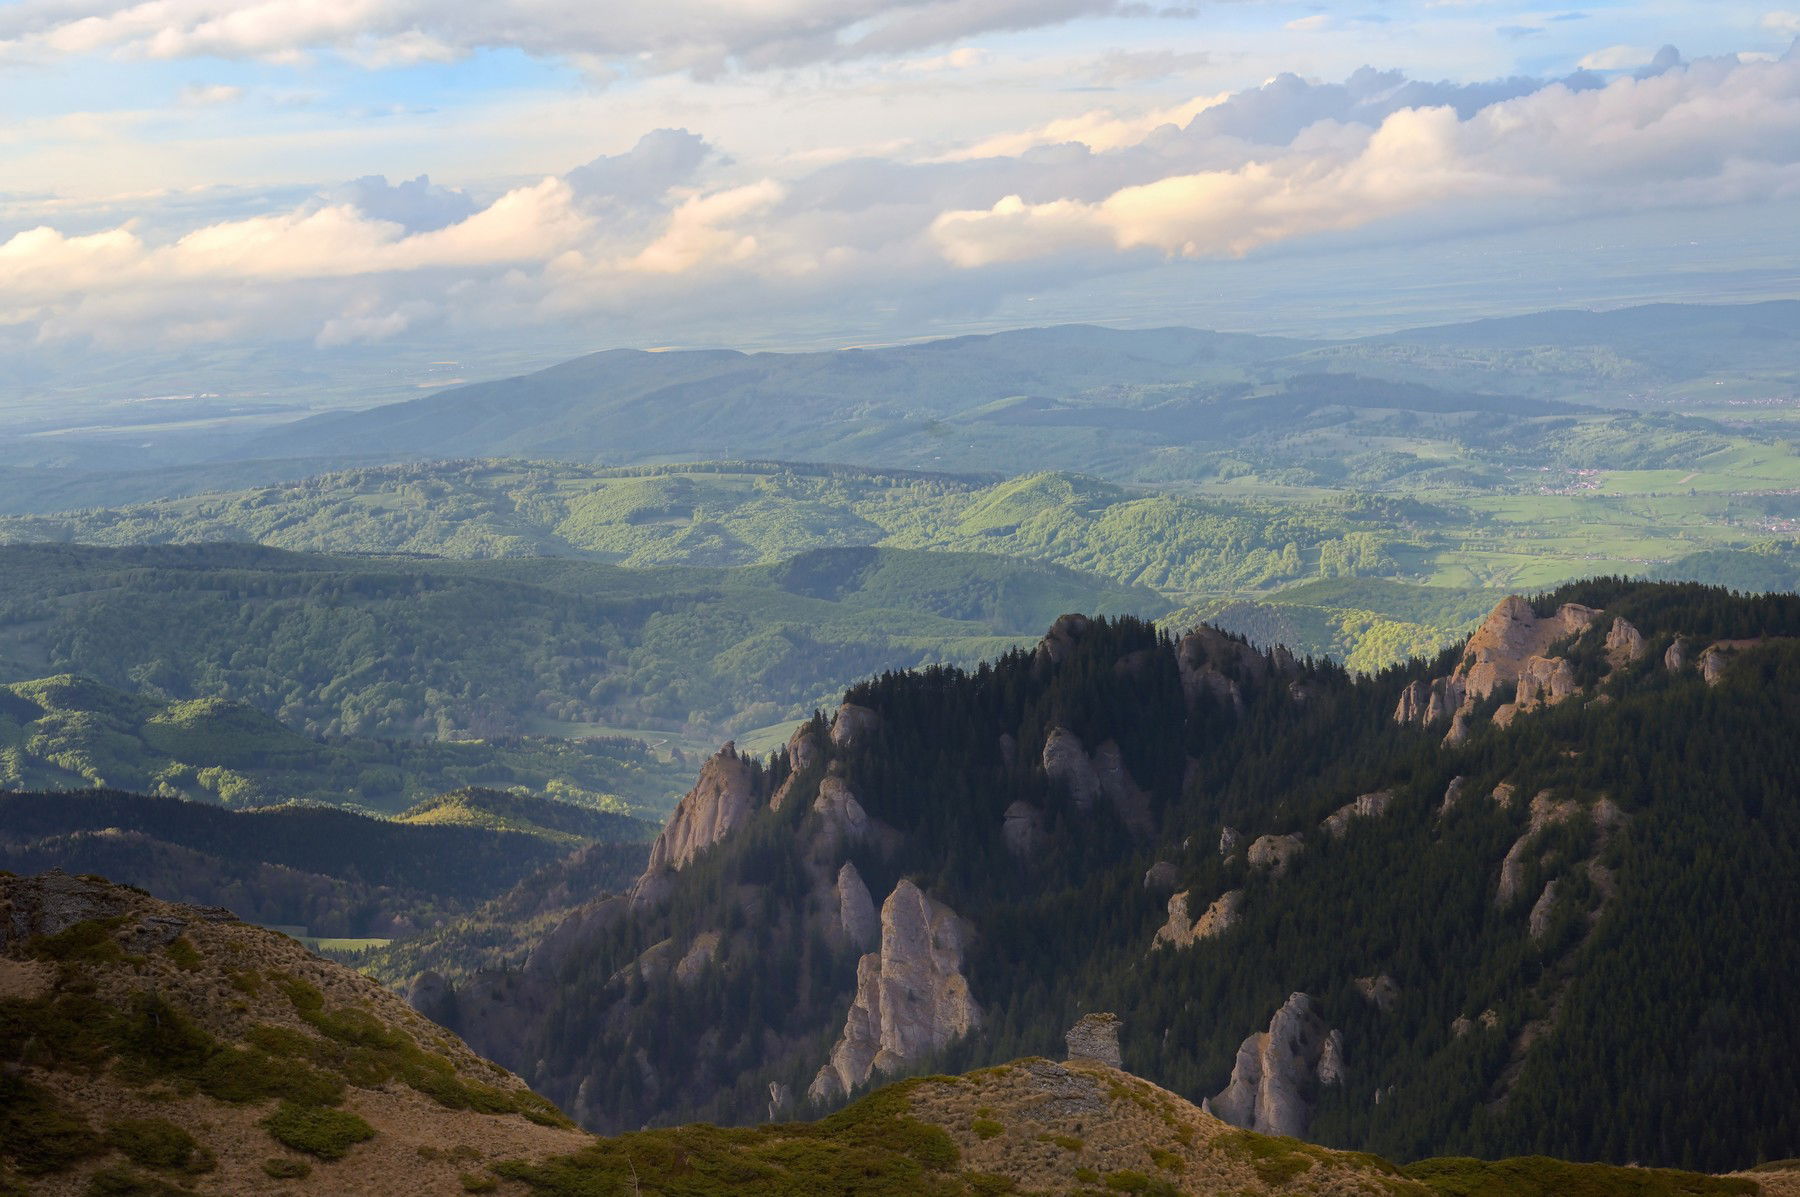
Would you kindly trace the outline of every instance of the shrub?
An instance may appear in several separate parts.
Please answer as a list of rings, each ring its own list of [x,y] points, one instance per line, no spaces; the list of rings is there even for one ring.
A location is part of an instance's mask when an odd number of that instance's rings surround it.
[[[106,1144],[123,1153],[130,1162],[145,1167],[167,1170],[179,1170],[195,1174],[210,1171],[216,1164],[211,1153],[200,1147],[191,1135],[181,1127],[164,1119],[123,1119],[110,1125],[106,1133]]]
[[[350,1112],[283,1101],[276,1111],[263,1120],[263,1125],[276,1140],[284,1145],[329,1160],[342,1159],[355,1144],[371,1139],[375,1133],[366,1121]]]

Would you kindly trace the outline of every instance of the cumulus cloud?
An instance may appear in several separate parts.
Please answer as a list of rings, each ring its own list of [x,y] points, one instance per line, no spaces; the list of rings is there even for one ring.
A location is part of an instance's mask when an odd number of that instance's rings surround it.
[[[1430,212],[1475,225],[1507,221],[1535,205],[1572,215],[1658,204],[1726,203],[1800,195],[1800,70],[1792,63],[1751,64],[1714,60],[1580,90],[1559,83],[1483,107],[1465,119],[1450,105],[1393,111],[1371,130],[1331,120],[1316,123],[1279,154],[1261,156],[1230,169],[1192,172],[1119,189],[1096,203],[1028,203],[1009,195],[989,208],[948,212],[933,221],[932,234],[947,260],[966,269],[1069,251],[1087,253],[1101,239],[1123,252],[1145,249],[1180,257],[1241,256],[1268,244]]]
[[[0,46],[67,54],[110,52],[157,59],[214,57],[296,62],[315,51],[334,51],[369,66],[450,60],[481,49],[516,49],[536,56],[582,60],[604,73],[626,62],[632,69],[712,75],[734,67],[778,67],[924,49],[983,33],[1034,28],[1128,9],[1116,0],[784,0],[780,3],[744,3],[740,0],[665,0],[657,4],[596,5],[585,0],[493,0],[476,6],[459,0],[79,0],[18,0],[0,10]]]
[[[1459,85],[1364,69],[1335,84],[1284,76],[1228,96],[1201,96],[1172,108],[1109,109],[984,142],[951,159],[854,158],[783,176],[728,162],[695,132],[657,129],[628,150],[483,200],[422,177],[396,183],[372,176],[252,213],[186,209],[191,225],[171,228],[172,217],[76,227],[50,215],[0,241],[0,325],[39,339],[171,340],[265,336],[341,345],[407,335],[437,324],[467,330],[606,316],[663,327],[708,311],[754,312],[767,319],[854,304],[936,312],[977,307],[1000,296],[1167,260],[1241,257],[1284,245],[1406,239],[1650,209],[1800,200],[1800,55],[1777,61],[1668,60],[1657,70]]]

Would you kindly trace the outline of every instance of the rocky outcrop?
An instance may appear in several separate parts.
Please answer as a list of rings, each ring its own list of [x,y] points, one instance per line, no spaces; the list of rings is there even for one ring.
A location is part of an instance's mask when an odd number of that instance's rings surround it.
[[[1267,1031],[1249,1035],[1240,1047],[1227,1089],[1202,1104],[1207,1112],[1239,1127],[1270,1135],[1303,1136],[1309,1124],[1317,1087],[1321,1083],[1340,1083],[1343,1077],[1343,1036],[1326,1028],[1307,993],[1294,993],[1274,1016]]]
[[[1648,651],[1644,636],[1634,625],[1621,617],[1616,617],[1613,622],[1605,641],[1605,648],[1609,663],[1615,670],[1642,659]]]
[[[1461,776],[1456,776],[1449,782],[1437,810],[1437,817],[1441,819],[1448,815],[1460,802],[1463,796],[1466,785],[1466,779]]]
[[[870,951],[878,945],[880,938],[880,925],[873,901],[865,883],[854,863],[846,861],[839,870],[835,886],[838,903],[839,928],[849,944],[865,952]]]
[[[1047,737],[1040,761],[1050,782],[1065,789],[1079,811],[1088,812],[1103,798],[1112,805],[1128,828],[1138,835],[1147,835],[1151,829],[1149,797],[1132,779],[1116,741],[1106,740],[1090,756],[1080,738],[1066,728],[1054,727]]]
[[[1170,892],[1179,884],[1180,872],[1176,865],[1169,861],[1158,861],[1147,870],[1143,879],[1144,888],[1153,892]]]
[[[1121,1021],[1116,1014],[1108,1012],[1086,1014],[1064,1034],[1068,1060],[1094,1060],[1114,1068],[1123,1068],[1119,1039]]]
[[[654,904],[667,895],[673,874],[749,820],[756,808],[748,759],[738,756],[733,743],[727,742],[702,768],[694,787],[679,803],[653,845],[646,868],[630,893],[634,905]]]
[[[1572,664],[1566,659],[1532,656],[1521,665],[1513,702],[1503,705],[1494,712],[1493,721],[1496,726],[1507,727],[1516,715],[1562,702],[1578,693],[1579,689]]]
[[[787,744],[787,756],[792,772],[770,798],[770,807],[774,810],[781,809],[805,773],[817,766],[824,756],[824,750],[814,732],[814,725],[809,722],[796,729]]]
[[[881,723],[880,715],[872,709],[845,701],[840,707],[833,721],[830,736],[832,744],[840,749],[850,747],[879,731]]]
[[[1671,672],[1678,672],[1687,666],[1688,653],[1686,641],[1681,637],[1677,636],[1670,644],[1663,657],[1663,664],[1665,669]]]
[[[1230,826],[1224,826],[1221,830],[1219,841],[1219,852],[1222,857],[1228,857],[1242,844],[1242,834]]]
[[[836,859],[847,848],[877,839],[887,840],[892,838],[894,832],[869,816],[857,797],[838,776],[828,776],[821,780],[811,813],[819,818],[808,847],[810,856],[819,860]]]
[[[1341,838],[1355,820],[1378,817],[1384,814],[1391,806],[1394,796],[1390,790],[1380,790],[1359,796],[1327,817],[1321,824],[1322,829],[1333,838]]]
[[[1092,621],[1085,615],[1072,613],[1059,616],[1038,644],[1034,655],[1041,664],[1056,666],[1066,659],[1073,647],[1092,625]]]
[[[1167,905],[1168,917],[1165,923],[1155,934],[1152,948],[1167,946],[1179,949],[1190,947],[1195,941],[1220,936],[1237,923],[1246,897],[1242,890],[1232,890],[1216,899],[1197,920],[1191,918],[1189,911],[1190,890],[1172,894]]]
[[[1278,878],[1284,875],[1290,866],[1304,851],[1304,841],[1298,834],[1278,835],[1262,835],[1252,842],[1247,853],[1247,861],[1252,868],[1270,871],[1271,875]]]
[[[1027,860],[1033,859],[1046,841],[1043,812],[1037,807],[1023,800],[1017,800],[1008,806],[1003,815],[1002,840],[1009,854],[1018,859]]]
[[[1496,894],[1496,906],[1506,906],[1517,897],[1523,881],[1527,855],[1533,843],[1548,827],[1573,820],[1580,812],[1580,805],[1572,800],[1554,798],[1551,791],[1545,790],[1534,796],[1530,803],[1527,829],[1509,849],[1502,863]]]
[[[1242,712],[1244,688],[1264,681],[1272,670],[1285,673],[1293,670],[1293,658],[1283,649],[1277,649],[1273,657],[1267,657],[1250,645],[1210,626],[1201,625],[1182,637],[1177,646],[1177,664],[1186,702],[1191,707],[1205,696]]]
[[[1400,987],[1391,976],[1383,973],[1378,975],[1354,978],[1352,984],[1359,995],[1382,1013],[1390,1013],[1400,997]]]
[[[1527,600],[1511,595],[1496,606],[1468,640],[1462,659],[1450,675],[1429,682],[1415,681],[1402,692],[1394,714],[1395,722],[1429,726],[1447,718],[1452,724],[1445,742],[1458,745],[1471,733],[1469,717],[1475,706],[1495,693],[1512,692],[1514,708],[1495,718],[1503,727],[1518,711],[1562,700],[1574,692],[1574,677],[1566,662],[1544,656],[1554,643],[1592,627],[1601,612],[1579,604],[1564,604],[1552,615],[1539,618]]]
[[[1053,727],[1046,739],[1040,760],[1051,785],[1064,787],[1078,811],[1090,811],[1101,794],[1100,780],[1081,740],[1066,728]]]
[[[1539,897],[1533,905],[1528,916],[1528,933],[1534,941],[1542,938],[1548,929],[1556,902],[1559,882],[1553,879],[1547,883]]]
[[[717,931],[708,931],[698,934],[674,967],[674,974],[677,981],[685,985],[698,980],[705,968],[719,958],[724,937]]]
[[[1709,686],[1716,685],[1722,678],[1729,663],[1739,652],[1756,647],[1764,642],[1760,639],[1719,640],[1708,646],[1701,654],[1698,662],[1703,680]]]
[[[880,950],[863,956],[858,965],[856,991],[840,1038],[808,1090],[809,1098],[820,1103],[839,1100],[877,1074],[891,1075],[980,1026],[981,1014],[962,973],[963,951],[971,933],[966,923],[952,910],[926,896],[910,881],[902,880],[881,907]]]

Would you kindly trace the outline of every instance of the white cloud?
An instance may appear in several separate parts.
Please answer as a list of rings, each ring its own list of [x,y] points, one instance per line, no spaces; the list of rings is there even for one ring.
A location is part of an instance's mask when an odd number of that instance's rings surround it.
[[[1319,13],[1288,21],[1284,26],[1287,30],[1303,32],[1320,30],[1329,27],[1331,20],[1330,14]]]
[[[1780,36],[1793,37],[1800,37],[1800,12],[1779,10],[1765,13],[1761,19],[1761,25],[1766,29]]]
[[[297,63],[315,51],[334,51],[368,66],[451,60],[480,49],[508,48],[543,57],[570,59],[603,76],[622,69],[714,75],[735,66],[772,67],[917,51],[988,32],[1028,29],[1120,10],[1117,0],[664,0],[656,4],[595,4],[587,0],[491,0],[478,6],[459,0],[87,0],[20,0],[0,10],[0,50],[8,46],[67,54],[106,52],[156,59],[218,57]]]
[[[1656,51],[1648,48],[1626,45],[1615,45],[1588,54],[1579,60],[1578,65],[1583,70],[1605,71],[1628,70],[1648,64]]]
[[[194,84],[183,88],[178,97],[180,103],[187,107],[209,107],[235,103],[243,97],[244,89],[238,86],[219,84]]]
[[[947,161],[1018,155],[1036,146],[1078,143],[1096,151],[1110,150],[1139,143],[1154,130],[1166,125],[1186,125],[1202,112],[1229,99],[1229,92],[1216,95],[1196,97],[1180,104],[1133,114],[1122,114],[1114,109],[1096,109],[1071,117],[1058,119],[1033,129],[998,135],[947,156]]]
[[[1649,209],[1800,201],[1800,59],[1756,63],[1720,58],[1673,65],[1656,75],[1467,85],[1426,84],[1371,70],[1334,85],[1284,77],[1227,97],[1206,95],[1163,108],[1099,110],[985,143],[953,160],[910,161],[876,154],[776,173],[762,163],[733,164],[696,133],[658,129],[627,151],[481,199],[420,177],[396,185],[374,176],[298,197],[285,192],[153,197],[137,204],[145,219],[119,219],[135,205],[124,198],[85,211],[22,201],[13,235],[0,234],[0,321],[16,338],[127,343],[265,337],[340,345],[413,335],[437,325],[471,336],[484,329],[607,316],[670,325],[709,311],[763,316],[878,304],[924,311],[975,309],[1013,290],[1059,285],[1168,258],[1234,258],[1283,244],[1425,237]]]

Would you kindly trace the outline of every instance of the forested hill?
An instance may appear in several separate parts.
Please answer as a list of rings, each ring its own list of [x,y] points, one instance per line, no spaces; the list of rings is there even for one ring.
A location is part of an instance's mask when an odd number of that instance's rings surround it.
[[[1019,394],[1063,397],[1102,388],[1237,378],[1242,367],[1310,347],[1308,342],[1180,329],[1121,331],[1089,326],[1063,326],[948,339],[912,345],[815,353],[743,353],[721,350],[654,352],[616,350],[593,354],[528,375],[466,386],[405,403],[310,418],[250,445],[245,456],[334,456],[381,453],[397,460],[497,454],[614,461],[664,455],[726,455],[743,452],[751,436],[758,453],[786,444],[819,445],[822,432],[850,412],[954,416]]]
[[[25,874],[55,867],[74,874],[100,874],[173,900],[225,906],[248,920],[304,928],[315,937],[384,938],[421,931],[466,912],[585,843],[589,875],[616,886],[641,867],[646,854],[639,821],[540,799],[477,792],[443,797],[407,821],[388,821],[324,807],[293,805],[234,811],[180,799],[99,790],[67,793],[0,792],[0,869]],[[456,814],[481,807],[506,811],[509,821]]]
[[[863,549],[820,551],[788,564],[735,569],[638,569],[574,560],[458,561],[419,557],[297,554],[244,545],[212,544],[113,549],[56,545],[0,547],[0,682],[71,673],[161,700],[215,699],[246,703],[307,735],[449,739],[606,734],[617,728],[672,732],[762,726],[794,718],[866,673],[939,661],[972,662],[1029,638],[1058,610],[1091,605],[1110,612],[1158,609],[1156,593],[1052,566],[979,555]]]
[[[881,1078],[1052,1053],[1083,1011],[1116,1010],[1127,1068],[1243,1124],[1403,1158],[1548,1152],[1577,1158],[1723,1169],[1800,1154],[1800,1015],[1778,996],[1800,986],[1800,908],[1792,882],[1800,860],[1800,596],[1749,598],[1703,587],[1598,580],[1498,606],[1465,649],[1361,679],[1202,629],[1176,640],[1137,620],[1060,619],[1040,645],[980,667],[888,674],[852,688],[837,715],[808,722],[767,762],[727,749],[709,761],[627,897],[596,897],[495,974],[414,980],[416,1000],[593,1127],[689,1120],[760,1121],[781,1110],[822,1111]]]

